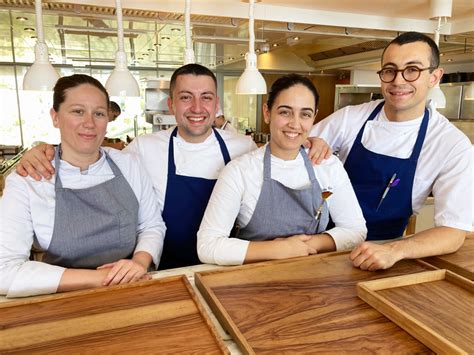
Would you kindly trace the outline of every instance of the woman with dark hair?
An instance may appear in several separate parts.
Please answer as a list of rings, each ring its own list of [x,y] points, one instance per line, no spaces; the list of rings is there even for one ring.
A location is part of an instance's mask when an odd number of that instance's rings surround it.
[[[324,161],[321,165],[313,166],[302,146],[308,135],[316,115],[319,98],[318,92],[310,80],[299,75],[293,74],[279,78],[273,85],[263,108],[265,122],[270,125],[271,140],[268,144],[229,163],[221,173],[212,194],[198,233],[197,249],[201,262],[228,265],[295,257],[336,250],[347,250],[364,241],[366,234],[365,221],[348,177],[340,161],[334,156]],[[336,227],[327,230],[330,216]],[[228,238],[232,233],[235,238]]]
[[[54,126],[60,130],[61,143],[56,149],[54,163],[56,174],[55,179],[36,181],[31,178],[24,178],[14,173],[8,176],[3,198],[0,203],[2,222],[0,226],[0,293],[12,297],[19,297],[97,287],[132,282],[143,278],[151,264],[158,265],[166,229],[150,182],[140,170],[136,158],[113,149],[101,148],[108,121],[109,98],[106,89],[95,79],[86,75],[73,75],[59,79],[54,88],[53,107],[50,112]],[[44,259],[40,262],[29,260],[32,244],[44,251]]]

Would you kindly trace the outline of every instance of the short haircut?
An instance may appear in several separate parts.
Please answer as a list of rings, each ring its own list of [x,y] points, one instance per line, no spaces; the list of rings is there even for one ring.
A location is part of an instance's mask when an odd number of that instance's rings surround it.
[[[96,79],[88,75],[82,74],[74,74],[74,75],[62,77],[58,79],[53,89],[53,109],[58,112],[61,104],[65,101],[67,92],[69,89],[85,84],[91,85],[95,87],[105,94],[107,107],[109,106],[109,96],[104,86]]]
[[[174,88],[176,84],[177,78],[182,75],[208,76],[212,78],[215,84],[216,89],[217,91],[217,80],[213,72],[207,68],[199,64],[192,63],[182,66],[173,72],[170,82],[170,97],[172,98]]]
[[[119,116],[121,113],[121,109],[119,105],[115,102],[114,101],[110,101],[109,108],[112,112],[118,113]]]
[[[439,67],[440,59],[440,53],[438,47],[432,38],[422,33],[412,31],[410,32],[406,32],[398,36],[389,43],[385,48],[382,54],[382,65],[383,63],[383,58],[385,53],[387,49],[390,45],[395,44],[400,46],[411,43],[418,42],[423,42],[429,45],[431,50],[430,67],[434,69]]]
[[[267,98],[267,106],[270,111],[272,107],[279,94],[283,91],[292,87],[296,85],[302,85],[309,89],[314,96],[315,104],[315,111],[317,110],[319,103],[319,94],[314,84],[306,77],[302,76],[298,74],[290,74],[281,77],[275,81],[271,87],[270,91]]]

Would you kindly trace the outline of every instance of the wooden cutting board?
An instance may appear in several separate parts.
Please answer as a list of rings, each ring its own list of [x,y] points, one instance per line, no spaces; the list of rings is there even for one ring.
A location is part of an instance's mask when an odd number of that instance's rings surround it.
[[[196,273],[195,283],[221,323],[231,335],[244,353],[306,352],[319,353],[349,352],[354,353],[422,353],[431,351],[380,313],[357,297],[356,282],[423,271],[433,268],[421,262],[407,260],[397,263],[391,270],[375,272],[362,271],[353,267],[347,253],[330,253],[295,259],[268,262]]]
[[[114,353],[208,353],[213,354],[228,353],[186,278],[182,276],[99,289],[66,293],[9,302],[0,304],[0,353],[38,353],[59,354],[72,353],[91,354]]]
[[[466,278],[470,280],[474,280],[474,233],[467,236],[463,245],[457,252],[450,254],[426,258],[424,260],[429,263],[437,267],[449,270]]]

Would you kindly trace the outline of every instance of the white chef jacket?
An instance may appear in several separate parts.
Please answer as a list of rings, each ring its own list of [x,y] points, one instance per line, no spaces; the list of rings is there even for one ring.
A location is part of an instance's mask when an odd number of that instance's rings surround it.
[[[6,186],[3,197],[0,201],[0,294],[5,294],[9,297],[21,297],[56,292],[65,268],[41,262],[29,261],[32,243],[47,251],[52,238],[55,215],[55,179],[36,181],[30,177],[24,178],[14,172],[7,177]],[[101,148],[101,157],[84,172],[62,160],[60,166],[60,176],[64,188],[79,189],[91,187],[111,179],[114,175],[103,153],[105,149],[111,158],[117,165],[134,192],[139,204],[137,234],[137,244],[134,252],[145,251],[151,255],[155,266],[159,264],[166,228],[161,216],[160,209],[149,178],[142,173],[136,157],[110,148]]]
[[[415,215],[419,212],[431,191],[434,197],[434,221],[436,226],[445,226],[468,231],[472,230],[473,203],[472,199],[473,189],[473,171],[471,155],[471,144],[468,138],[433,107],[429,105],[430,117],[426,135],[415,173],[412,197],[412,208]],[[362,139],[362,143],[365,148],[373,152],[400,158],[407,158],[411,155],[423,116],[404,122],[390,122],[382,109],[377,117],[366,125]],[[348,106],[334,113],[315,125],[309,136],[318,136],[326,140],[333,150],[339,153],[340,160],[344,163],[348,156],[358,132],[371,113],[382,100],[378,100],[355,106]]]
[[[255,210],[263,184],[263,162],[266,145],[259,149],[234,160],[225,167],[219,177],[210,199],[198,233],[197,249],[200,260],[205,263],[211,263],[223,265],[243,264],[250,241],[228,237],[236,219],[242,229],[248,224]],[[334,240],[337,250],[343,250],[350,249],[365,240],[367,231],[364,218],[348,176],[341,162],[333,156],[319,165],[313,166],[314,172],[322,190],[329,190],[333,192],[327,201],[330,214],[336,227],[326,231]],[[286,161],[271,155],[271,178],[292,189],[301,189],[309,187],[311,183],[302,157],[300,153],[295,160]],[[275,206],[275,208],[285,208],[285,206]]]
[[[203,143],[192,143],[186,142],[178,133],[173,139],[176,170],[176,174],[180,175],[210,179],[216,179],[224,166],[224,162],[219,143],[213,131]],[[168,162],[168,154],[169,142],[174,126],[170,129],[136,137],[124,150],[137,155],[151,180],[158,197],[160,206],[163,210],[167,184]],[[230,132],[218,130],[225,143],[231,158],[232,159],[250,151],[256,149],[256,145],[250,137]]]

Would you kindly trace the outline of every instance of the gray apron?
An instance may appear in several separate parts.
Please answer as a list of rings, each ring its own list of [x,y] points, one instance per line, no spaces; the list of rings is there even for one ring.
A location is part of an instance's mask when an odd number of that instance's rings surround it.
[[[136,245],[136,231],[138,219],[138,201],[132,189],[118,167],[106,153],[106,159],[115,177],[98,185],[82,189],[75,189],[63,188],[59,175],[60,155],[60,146],[56,149],[55,160],[56,175],[55,180],[55,218],[52,239],[43,261],[52,264],[70,268],[95,268],[106,263],[114,262],[120,259],[131,257]]]
[[[247,226],[241,229],[237,238],[253,241],[260,240],[270,240],[279,237],[287,237],[298,234],[315,234],[325,231],[329,220],[329,215],[327,204],[322,198],[321,193],[322,191],[316,178],[310,161],[305,151],[301,147],[300,152],[304,160],[305,166],[311,181],[311,186],[305,189],[299,190],[290,189],[279,182],[271,179],[271,158],[270,145],[267,145],[264,157],[264,179],[262,189],[253,214]],[[315,218],[318,208],[324,203],[319,220]]]

